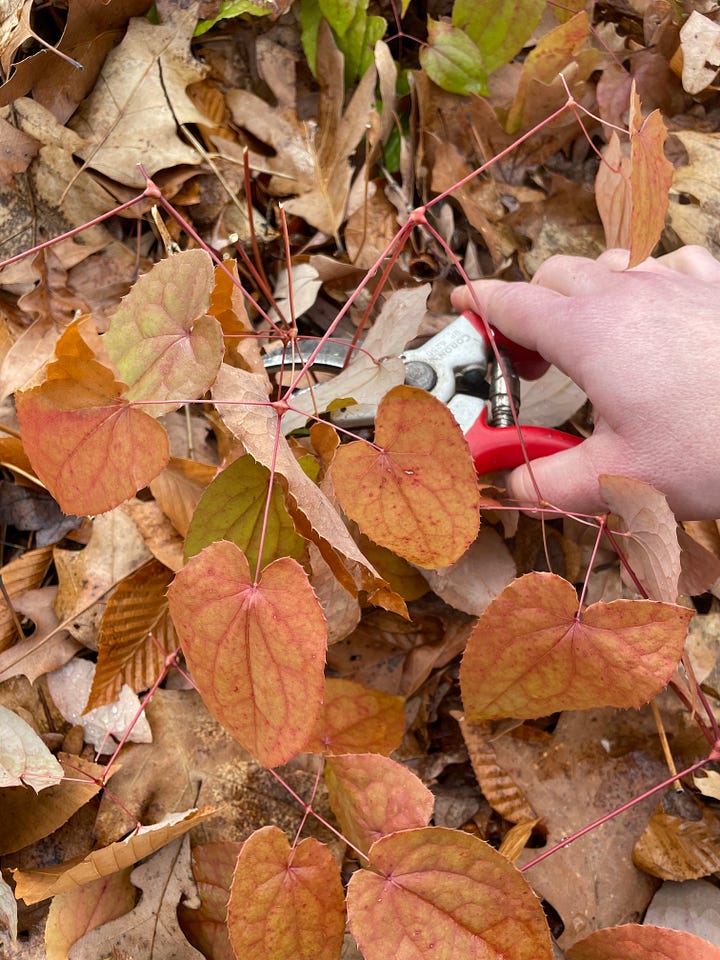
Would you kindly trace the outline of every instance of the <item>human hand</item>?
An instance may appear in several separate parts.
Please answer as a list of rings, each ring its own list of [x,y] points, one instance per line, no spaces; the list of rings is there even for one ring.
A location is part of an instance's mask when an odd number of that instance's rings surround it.
[[[626,271],[628,252],[616,249],[606,251],[597,260],[557,255],[545,262],[529,284],[484,279],[453,291],[452,302],[457,311],[474,310],[514,342],[535,350],[573,379],[586,393],[595,407],[595,428],[591,437],[572,449],[532,462],[536,488],[527,465],[509,475],[508,492],[519,501],[538,502],[537,488],[544,500],[568,512],[593,513],[606,511],[597,479],[602,474],[624,475],[647,481],[664,493],[679,519],[720,518],[720,456],[715,444],[720,442],[720,400],[715,379],[720,368],[720,264],[702,247],[689,246]]]

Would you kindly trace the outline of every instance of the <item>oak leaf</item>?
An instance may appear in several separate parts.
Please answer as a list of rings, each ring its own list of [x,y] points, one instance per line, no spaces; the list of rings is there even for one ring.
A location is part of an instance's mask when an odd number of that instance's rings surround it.
[[[227,907],[233,874],[242,844],[235,841],[215,841],[195,846],[192,851],[192,870],[200,901],[200,908],[193,909],[183,902],[178,906],[178,919],[183,932],[191,944],[205,956],[217,960],[235,960],[227,927]]]

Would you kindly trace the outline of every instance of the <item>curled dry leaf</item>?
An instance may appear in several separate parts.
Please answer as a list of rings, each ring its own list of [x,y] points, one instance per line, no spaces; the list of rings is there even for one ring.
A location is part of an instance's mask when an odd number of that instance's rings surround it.
[[[617,600],[607,604],[599,602],[579,611],[576,589],[570,583],[551,573],[530,573],[513,582],[489,605],[470,636],[459,673],[466,715],[475,720],[511,717],[527,718],[544,716],[560,710],[584,709],[601,706],[638,707],[658,693],[669,680],[681,656],[692,612],[681,606],[642,600]]]
[[[677,522],[664,495],[650,485],[639,480],[617,476],[602,475],[599,482],[603,498],[613,512],[621,518],[621,536],[617,537],[618,545],[637,578],[645,589],[649,599],[675,603],[678,596],[678,583],[681,571],[680,552],[677,531]],[[630,579],[623,570],[625,582]]]
[[[159,823],[140,828],[128,838],[92,852],[85,857],[81,857],[66,863],[31,871],[12,870],[16,885],[16,896],[29,905],[67,890],[72,890],[103,877],[108,876],[148,856],[174,839],[182,836],[189,830],[214,814],[214,808],[208,807],[201,809],[172,814]]]
[[[720,820],[711,810],[703,807],[701,819],[689,820],[664,812],[661,806],[651,817],[646,828],[633,849],[633,861],[638,868],[662,879],[680,881],[708,876],[720,871]]]
[[[693,10],[680,30],[680,41],[682,53],[682,81],[684,90],[692,95],[700,93],[714,82],[720,67],[720,26],[711,19],[697,10]]]
[[[448,408],[429,393],[413,387],[399,386],[390,391],[380,403],[376,419],[374,443],[355,441],[338,449],[330,471],[336,494],[343,509],[369,538],[422,567],[447,566],[456,561],[474,539],[479,529],[479,498],[476,475],[466,442],[458,425]]]
[[[37,792],[60,782],[64,775],[62,766],[54,757],[38,735],[27,722],[7,708],[0,705],[0,788],[18,786],[31,787]]]
[[[15,940],[17,936],[17,903],[12,889],[0,874],[0,920],[8,930],[12,939]]]
[[[646,925],[627,924],[622,926],[599,930],[573,945],[566,953],[568,960],[646,960],[664,960],[668,958],[675,960],[720,960],[720,948],[687,932]]]
[[[234,872],[227,913],[229,935],[236,957],[262,957],[268,960],[296,957],[311,960],[337,960],[342,944],[345,926],[344,895],[339,871],[328,848],[313,838],[307,838],[291,848],[285,834],[275,826],[267,826],[255,832],[244,843]]]
[[[320,713],[324,683],[326,628],[324,615],[301,566],[289,558],[278,559],[265,568],[261,579],[253,581],[246,557],[234,544],[223,540],[206,547],[179,572],[168,591],[171,614],[195,682],[208,708],[230,733],[266,767],[284,763],[302,748]]]
[[[437,826],[404,831],[378,840],[370,850],[369,865],[353,874],[348,889],[348,915],[352,932],[366,960],[384,960],[388,957],[406,956],[426,960],[438,956],[441,945],[457,957],[490,958],[502,956],[508,960],[551,960],[553,953],[542,907],[529,885],[509,861],[483,841],[461,832]]]
[[[407,768],[385,756],[360,753],[326,758],[325,774],[330,805],[341,826],[344,835],[359,850],[367,852],[374,842],[384,836],[398,831],[427,826],[432,815],[434,803],[433,793]]]

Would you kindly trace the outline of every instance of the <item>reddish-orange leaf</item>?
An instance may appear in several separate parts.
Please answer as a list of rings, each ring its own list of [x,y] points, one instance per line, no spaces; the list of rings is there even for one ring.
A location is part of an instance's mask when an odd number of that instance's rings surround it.
[[[391,957],[406,960],[500,960],[551,960],[553,955],[548,928],[539,900],[521,875],[508,860],[483,841],[459,831],[434,826],[401,832],[380,840],[371,848],[369,867],[355,872],[348,887],[348,915],[352,932],[366,960],[386,960]]]
[[[608,246],[626,247],[630,252],[629,267],[634,267],[650,256],[664,228],[669,199],[669,191],[673,178],[673,166],[664,155],[663,145],[668,133],[661,115],[656,109],[643,121],[639,99],[633,85],[630,101],[630,156],[624,156],[617,135],[613,133],[597,175],[595,188],[597,205],[603,224]]]
[[[367,753],[390,754],[401,742],[404,731],[404,701],[402,697],[371,689],[347,680],[328,678],[325,682],[325,691],[322,710],[311,736],[303,747],[304,751],[329,754],[350,753]]]
[[[375,426],[375,444],[358,441],[340,447],[330,470],[336,494],[345,513],[355,521],[370,539],[420,566],[435,568],[450,565],[465,551],[477,534],[479,527],[479,496],[476,476],[468,448],[459,426],[446,406],[430,394],[414,387],[398,386],[389,391],[379,404]]]
[[[619,600],[608,603],[597,602],[578,614],[577,593],[570,583],[551,573],[530,573],[512,583],[487,608],[471,634],[461,666],[460,677],[465,713],[474,720],[508,717],[526,718],[542,716],[558,711],[604,706],[638,707],[658,693],[669,680],[681,656],[692,612],[677,605],[643,600]]]
[[[67,960],[70,947],[88,932],[131,911],[136,903],[138,890],[130,881],[131,866],[80,887],[63,892],[54,897],[51,903],[45,930],[46,960]]]
[[[147,412],[156,416],[174,409],[186,400],[200,397],[212,384],[222,361],[223,349],[222,329],[216,319],[207,314],[214,279],[212,262],[206,251],[195,249],[177,253],[155,264],[150,271],[139,278],[113,315],[103,343],[128,387],[128,399],[135,401],[169,399],[169,405],[153,404],[146,407]]]
[[[325,773],[331,807],[341,825],[344,835],[356,847],[365,852],[377,839],[397,831],[427,826],[433,813],[434,798],[431,792],[410,770],[387,757],[373,754],[351,754],[329,757],[326,762]]]
[[[632,193],[632,230],[629,248],[630,252],[629,267],[636,266],[651,255],[663,232],[669,201],[669,191],[673,180],[674,166],[665,156],[663,146],[668,134],[660,110],[655,110],[643,120],[639,99],[633,87],[629,120],[631,132],[631,166],[630,181]]]
[[[74,323],[62,336],[56,347],[57,360],[48,366],[46,382],[33,389],[16,393],[17,410],[24,447],[38,476],[58,502],[65,513],[81,515],[102,513],[121,503],[150,482],[167,465],[169,454],[168,439],[164,429],[154,420],[122,399],[126,386],[116,380],[110,370],[97,361]]]
[[[190,943],[204,955],[212,960],[236,960],[230,943],[226,921],[228,900],[233,873],[242,844],[234,841],[221,842],[217,841],[202,844],[192,849],[192,869],[200,900],[200,908],[193,908],[182,901],[178,907],[178,920],[181,928]]]
[[[272,825],[254,832],[244,843],[234,873],[228,906],[228,929],[236,958],[262,958],[266,960],[339,960],[345,925],[344,895],[339,871],[328,848],[313,838],[307,838],[292,848],[283,832]]]
[[[172,572],[156,560],[152,560],[122,581],[109,599],[102,618],[98,643],[98,660],[86,711],[112,702],[117,699],[125,682],[136,693],[149,688],[163,669],[165,656],[177,647],[175,632],[167,616],[166,590],[172,579]]]
[[[246,557],[235,544],[222,540],[206,547],[178,573],[168,592],[171,614],[196,685],[210,711],[237,740],[267,766],[283,764],[303,747],[320,713],[324,684],[326,625],[322,610],[301,566],[291,558],[281,558],[265,567],[260,581],[254,584]]]
[[[598,930],[576,943],[566,951],[567,960],[720,960],[720,947],[687,932],[648,925],[627,924],[620,926]]]

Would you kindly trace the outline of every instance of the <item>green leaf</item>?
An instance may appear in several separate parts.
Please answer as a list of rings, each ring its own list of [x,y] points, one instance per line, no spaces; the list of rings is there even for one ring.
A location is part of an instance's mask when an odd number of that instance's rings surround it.
[[[471,94],[488,95],[487,74],[481,54],[477,47],[464,31],[445,21],[436,21],[428,19],[428,45],[420,50],[420,62],[433,82],[448,92],[460,94]]]
[[[343,37],[336,37],[337,44],[345,58],[345,83],[348,87],[360,78],[374,61],[374,44],[383,37],[386,31],[387,24],[384,18],[375,16],[368,17],[364,10],[359,9],[355,17]]]
[[[453,8],[452,21],[454,26],[464,31],[478,48],[486,71],[490,74],[511,60],[533,33],[545,9],[545,0],[485,0],[481,4],[475,0],[456,0]]]
[[[317,45],[319,26],[322,18],[322,14],[318,0],[302,0],[299,11],[299,18],[301,29],[301,40],[306,60],[312,73],[316,77],[317,65]]]
[[[270,471],[247,454],[232,463],[216,477],[206,489],[195,511],[189,528],[185,546],[185,560],[197,554],[208,545],[220,540],[227,540],[236,544],[247,556],[251,569],[256,568],[266,506]],[[276,479],[272,485],[262,558],[263,566],[280,557],[287,556],[300,560],[305,550],[305,540],[298,535],[285,505],[283,495]]]
[[[319,6],[322,16],[326,19],[338,38],[344,36],[351,24],[358,14],[365,14],[368,0],[319,0]]]
[[[212,18],[199,20],[194,32],[195,38],[205,33],[221,20],[234,18],[246,14],[259,17],[268,15],[274,12],[273,4],[265,0],[223,0],[217,15]]]

